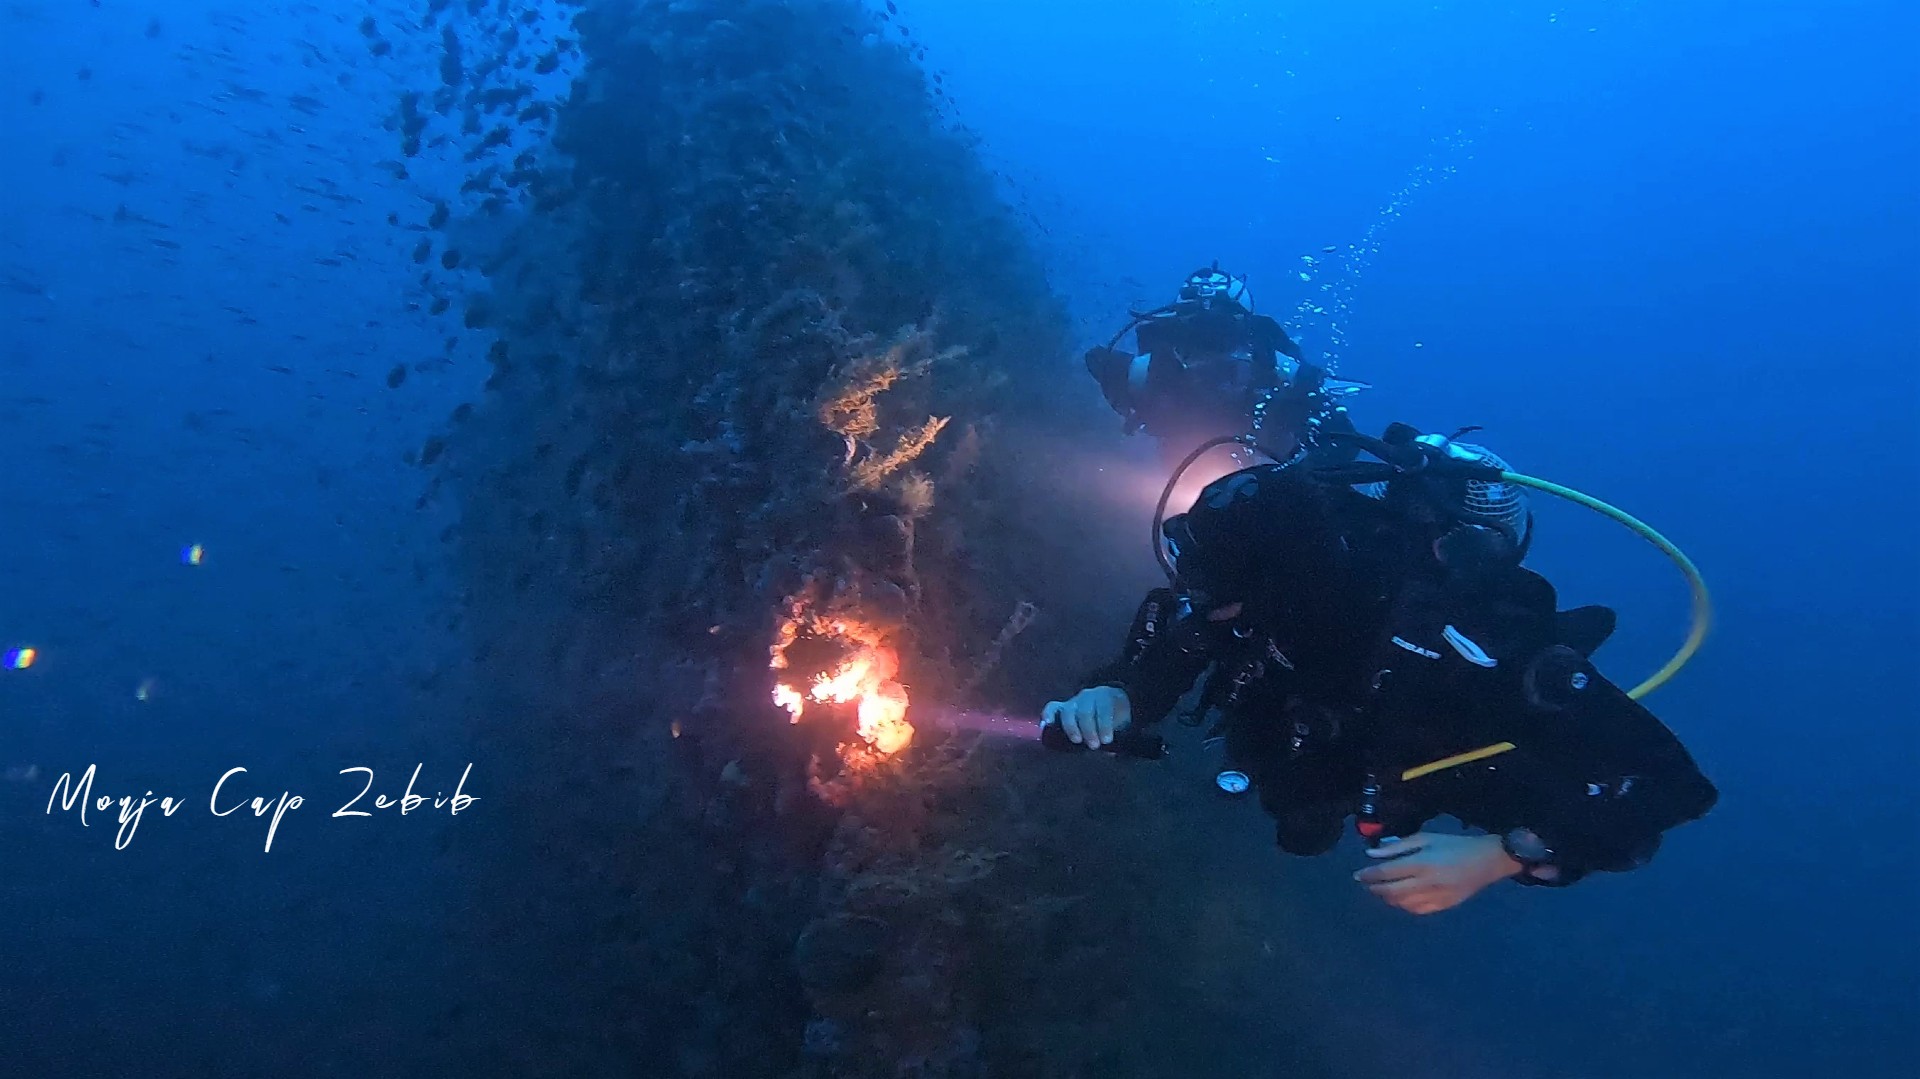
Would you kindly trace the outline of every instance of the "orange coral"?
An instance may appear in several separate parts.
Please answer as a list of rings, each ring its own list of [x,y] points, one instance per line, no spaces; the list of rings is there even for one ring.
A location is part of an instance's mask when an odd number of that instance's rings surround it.
[[[825,638],[845,645],[849,654],[829,669],[815,673],[805,694],[791,681],[781,681],[773,688],[773,702],[787,710],[793,723],[801,722],[808,700],[822,704],[854,707],[859,736],[882,756],[897,753],[911,743],[915,729],[906,718],[910,703],[906,688],[897,681],[899,663],[897,652],[885,640],[885,634],[876,626],[845,618],[823,619],[798,613],[784,622],[777,637],[770,666],[780,671],[788,668],[786,649],[803,637]]]
[[[892,451],[884,455],[870,456],[851,467],[849,477],[854,489],[864,491],[875,490],[891,476],[916,459],[928,449],[950,420],[946,417],[929,417],[924,423],[903,433]]]

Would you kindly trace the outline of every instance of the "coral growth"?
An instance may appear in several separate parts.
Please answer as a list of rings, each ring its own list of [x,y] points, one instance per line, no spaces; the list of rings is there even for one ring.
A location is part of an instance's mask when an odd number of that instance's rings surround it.
[[[853,467],[850,477],[854,490],[863,492],[877,490],[884,482],[921,456],[931,445],[950,420],[946,417],[929,417],[925,422],[917,425],[902,433],[893,448],[884,454],[872,456],[858,462]]]
[[[828,386],[819,409],[822,424],[849,441],[849,483],[855,492],[873,492],[928,451],[951,417],[932,417],[899,431],[892,439],[892,448],[882,452],[871,446],[871,440],[882,433],[879,398],[903,379],[923,378],[935,364],[956,360],[967,354],[965,348],[955,347],[933,353],[933,334],[930,330],[914,329],[907,331],[880,355],[859,357]],[[922,475],[916,481],[915,502],[931,506],[931,481]],[[923,517],[925,509],[910,515]]]

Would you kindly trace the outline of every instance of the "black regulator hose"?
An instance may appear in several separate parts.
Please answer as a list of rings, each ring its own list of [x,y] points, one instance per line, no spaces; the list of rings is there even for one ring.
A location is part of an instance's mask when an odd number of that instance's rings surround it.
[[[1251,449],[1256,448],[1253,435],[1225,435],[1209,439],[1191,452],[1176,467],[1158,499],[1152,523],[1152,543],[1157,561],[1170,582],[1174,581],[1177,575],[1171,559],[1167,553],[1162,532],[1167,506],[1182,476],[1206,453],[1216,447],[1229,444],[1243,445]]]
[[[1112,338],[1107,347],[1109,351],[1114,350],[1125,336],[1140,326],[1173,312],[1178,308],[1178,303],[1172,303],[1145,312],[1129,310],[1130,321],[1121,328]]]

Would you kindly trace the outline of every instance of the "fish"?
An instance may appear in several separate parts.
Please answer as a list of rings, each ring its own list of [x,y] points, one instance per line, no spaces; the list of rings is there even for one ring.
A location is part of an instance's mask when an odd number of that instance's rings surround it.
[[[459,38],[451,27],[443,27],[442,43],[443,54],[440,64],[440,74],[443,82],[448,88],[460,85],[464,77],[464,67],[462,47]]]
[[[52,294],[45,284],[24,270],[9,268],[0,268],[0,286],[13,293],[47,299],[52,299]]]
[[[113,221],[118,224],[124,224],[129,223],[163,228],[167,227],[163,222],[150,218],[128,209],[125,204],[119,204],[113,216]]]

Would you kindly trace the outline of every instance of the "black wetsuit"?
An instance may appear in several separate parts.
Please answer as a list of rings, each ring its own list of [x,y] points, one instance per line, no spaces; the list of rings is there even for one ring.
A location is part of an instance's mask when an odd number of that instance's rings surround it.
[[[1336,844],[1346,818],[1368,805],[1385,835],[1408,835],[1445,813],[1493,833],[1529,828],[1553,850],[1561,885],[1596,870],[1628,870],[1650,858],[1664,830],[1705,814],[1718,796],[1680,743],[1655,717],[1595,670],[1587,657],[1612,630],[1612,612],[1600,607],[1559,613],[1552,584],[1518,566],[1502,566],[1467,581],[1441,567],[1432,556],[1432,532],[1390,503],[1314,479],[1303,470],[1261,465],[1209,486],[1189,513],[1168,521],[1182,593],[1157,589],[1142,605],[1122,656],[1089,681],[1126,690],[1136,725],[1163,719],[1206,667],[1213,666],[1201,709],[1220,709],[1232,765],[1251,775],[1277,824],[1279,844],[1293,853],[1318,854]],[[1409,781],[1400,778],[1407,769],[1505,741],[1517,749]],[[1236,601],[1244,607],[1232,622],[1208,622],[1206,613]]]
[[[1305,361],[1303,352],[1274,318],[1223,307],[1166,314],[1144,320],[1135,329],[1140,355],[1104,348],[1090,349],[1085,360],[1111,406],[1129,421],[1129,426],[1163,442],[1176,458],[1208,438],[1247,433],[1253,423],[1255,405],[1269,398],[1263,428],[1276,444],[1282,433],[1296,437],[1306,434],[1308,416],[1323,409],[1318,394],[1328,374],[1325,369]],[[1329,430],[1351,431],[1346,415],[1327,408],[1321,418]]]

